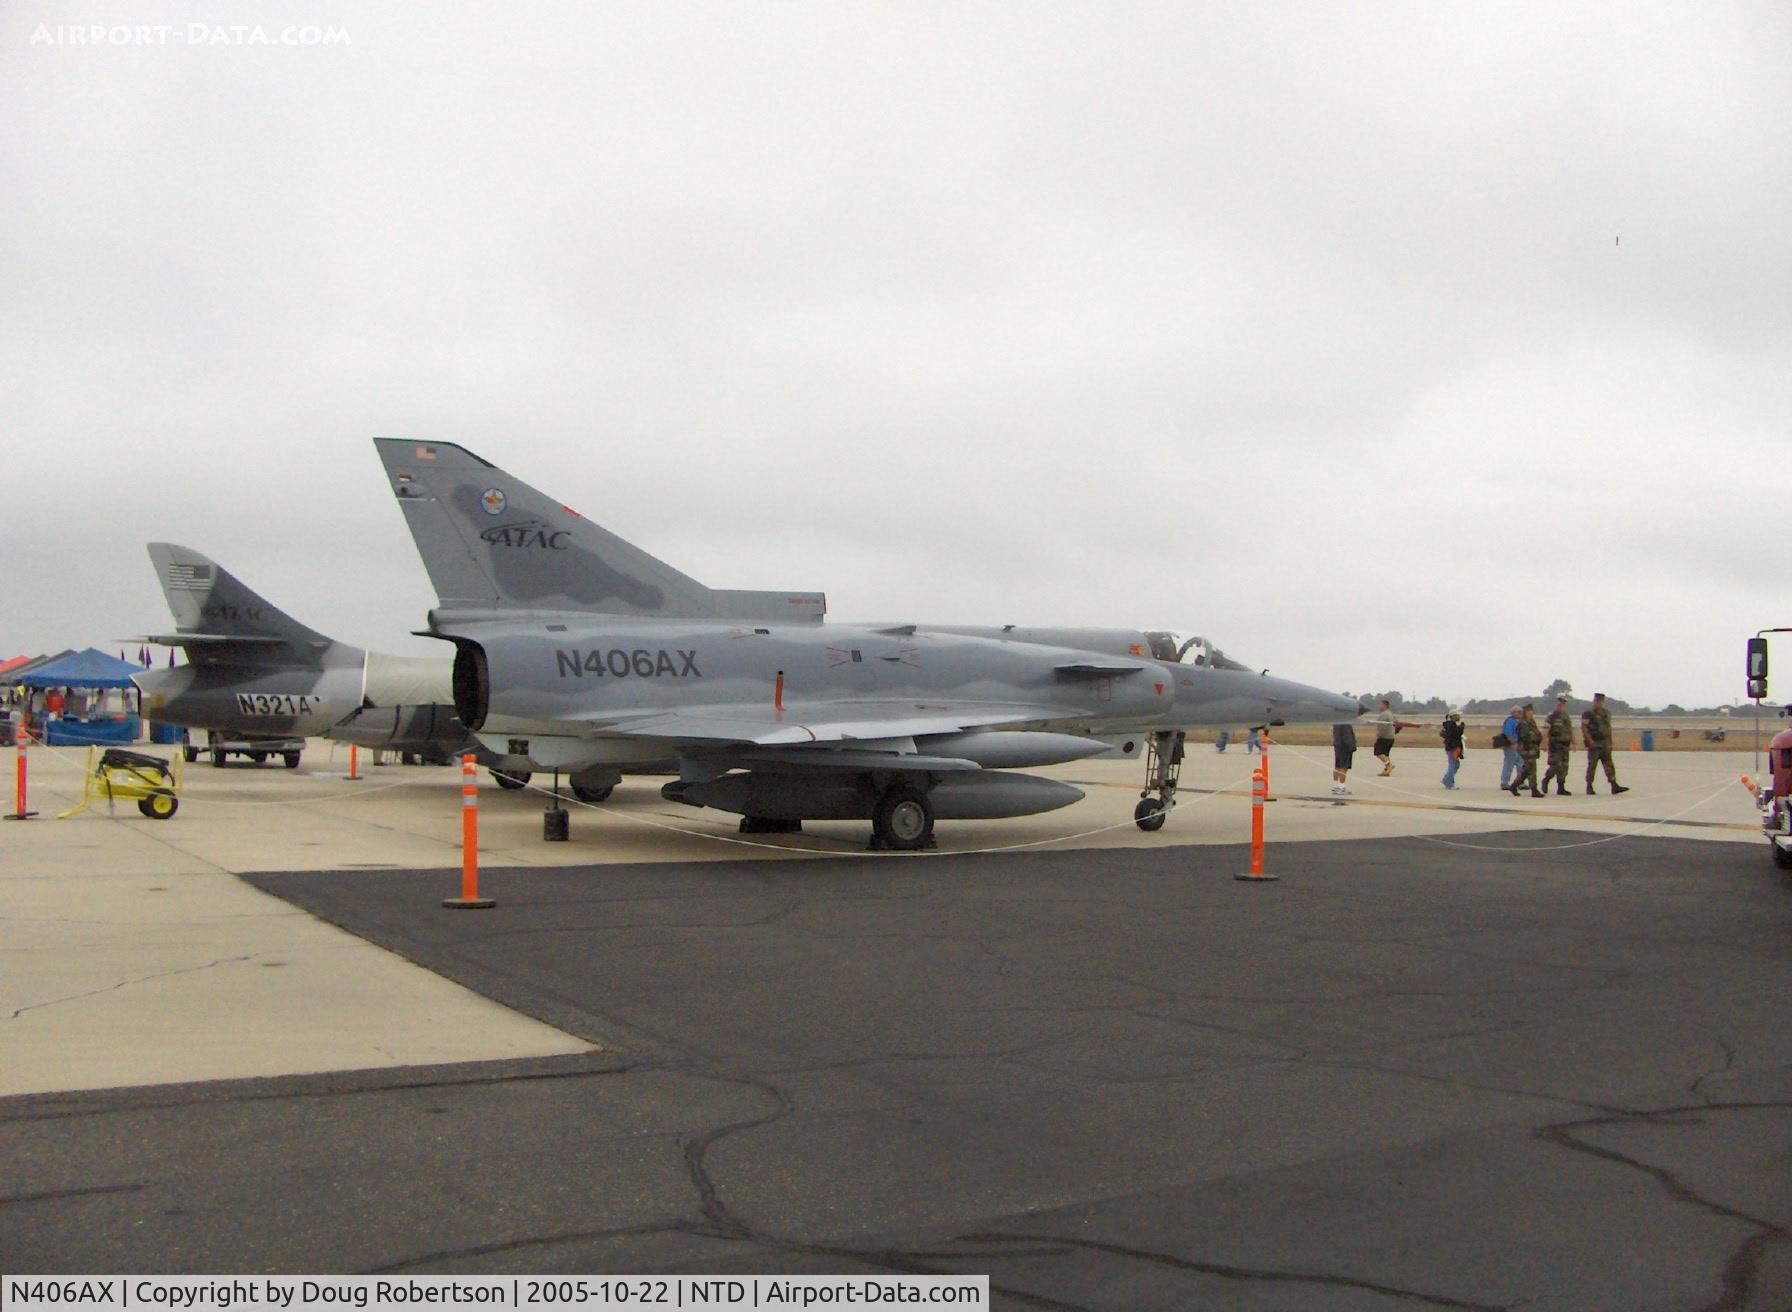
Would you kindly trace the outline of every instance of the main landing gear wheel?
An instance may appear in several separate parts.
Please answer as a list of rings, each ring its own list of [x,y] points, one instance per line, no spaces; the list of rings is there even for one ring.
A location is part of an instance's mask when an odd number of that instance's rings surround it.
[[[610,797],[619,781],[617,773],[596,769],[574,772],[569,779],[570,789],[579,801],[589,804],[601,803]]]
[[[532,776],[532,772],[527,770],[510,770],[495,768],[489,770],[493,778],[501,788],[508,790],[520,790],[528,784]]]
[[[933,847],[934,812],[930,802],[925,794],[911,787],[895,786],[886,791],[879,800],[873,813],[873,835],[871,845],[874,850],[917,851]]]
[[[1163,798],[1145,797],[1136,805],[1134,817],[1137,827],[1146,832],[1155,832],[1162,829],[1168,818],[1168,806]]]

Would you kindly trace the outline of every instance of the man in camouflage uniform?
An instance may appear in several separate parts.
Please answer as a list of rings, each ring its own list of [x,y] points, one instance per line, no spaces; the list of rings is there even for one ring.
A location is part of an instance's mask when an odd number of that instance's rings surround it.
[[[1611,751],[1612,730],[1610,713],[1604,705],[1605,693],[1595,693],[1592,706],[1582,716],[1582,737],[1588,756],[1586,776],[1586,791],[1588,795],[1594,794],[1594,782],[1596,767],[1602,763],[1611,791],[1615,795],[1629,790],[1617,782]]]
[[[1573,726],[1565,697],[1558,697],[1555,707],[1547,718],[1548,767],[1540,786],[1547,794],[1551,778],[1555,779],[1557,795],[1568,795],[1566,784],[1573,739]]]
[[[1541,797],[1545,794],[1538,788],[1537,763],[1543,738],[1542,731],[1535,720],[1533,704],[1527,703],[1523,706],[1517,725],[1516,747],[1520,758],[1519,769],[1508,790],[1517,797],[1521,786],[1528,782],[1533,797]]]

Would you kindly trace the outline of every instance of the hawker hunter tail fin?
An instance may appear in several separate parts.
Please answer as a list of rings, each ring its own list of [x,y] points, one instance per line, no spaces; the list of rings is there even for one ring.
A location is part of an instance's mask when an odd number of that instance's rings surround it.
[[[820,620],[826,601],[820,593],[722,591],[709,588],[463,448],[452,444],[376,438],[375,444],[444,611],[491,610],[574,611],[682,618],[711,618],[786,622]]]
[[[147,640],[163,645],[185,647],[193,664],[243,664],[317,667],[331,648],[343,646],[295,620],[203,554],[175,544],[151,543],[147,548],[178,630],[172,634],[149,635]]]

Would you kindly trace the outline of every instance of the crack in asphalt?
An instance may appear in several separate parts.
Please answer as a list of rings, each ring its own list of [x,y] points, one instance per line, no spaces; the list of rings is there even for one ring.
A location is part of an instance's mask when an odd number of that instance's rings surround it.
[[[1313,1272],[1292,1272],[1242,1267],[1179,1257],[1146,1249],[1070,1236],[1025,1233],[1013,1234],[997,1231],[960,1235],[960,1242],[990,1245],[1026,1244],[1092,1251],[1185,1271],[1241,1282],[1303,1285],[1364,1291],[1438,1307],[1461,1309],[1465,1312],[1508,1312],[1511,1305],[1479,1303],[1353,1277]],[[1005,1253],[994,1251],[971,1256],[1004,1257]]]
[[[1773,1221],[1706,1197],[1666,1168],[1575,1137],[1576,1133],[1602,1127],[1650,1125],[1678,1117],[1692,1117],[1697,1124],[1708,1113],[1732,1111],[1792,1110],[1792,1102],[1765,1102],[1757,1103],[1707,1103],[1634,1114],[1611,1115],[1535,1128],[1532,1138],[1638,1172],[1657,1184],[1671,1200],[1753,1228],[1727,1259],[1721,1273],[1721,1292],[1716,1299],[1693,1312],[1737,1312],[1746,1307],[1752,1296],[1763,1258],[1771,1246],[1792,1244],[1792,1231]]]
[[[393,1274],[441,1263],[583,1242],[620,1238],[640,1238],[664,1234],[691,1232],[693,1228],[686,1222],[673,1220],[630,1226],[565,1232],[548,1235],[519,1237],[487,1244],[440,1250],[415,1255],[393,1262],[365,1268],[357,1274],[368,1275]]]
[[[1524,1098],[1592,1111],[1617,1118],[1624,1118],[1648,1114],[1635,1110],[1538,1090],[1494,1085],[1471,1080],[1443,1076],[1370,1062],[1345,1060],[1339,1057],[1312,1058],[1310,1064],[1322,1067],[1349,1070],[1356,1070],[1402,1078],[1447,1088],[1454,1088],[1505,1096]]]
[[[1709,1036],[1724,1056],[1720,1065],[1699,1075],[1689,1087],[1689,1093],[1696,1097],[1704,1097],[1702,1086],[1708,1081],[1722,1076],[1732,1071],[1736,1064],[1736,1051],[1731,1042],[1719,1034],[1713,1033]]]

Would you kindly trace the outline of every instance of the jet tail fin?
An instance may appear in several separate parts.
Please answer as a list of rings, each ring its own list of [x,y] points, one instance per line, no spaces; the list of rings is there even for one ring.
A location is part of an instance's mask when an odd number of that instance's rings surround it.
[[[825,612],[825,597],[819,592],[715,591],[468,451],[453,444],[376,437],[375,444],[444,611],[574,611],[666,617],[772,621],[818,621]]]
[[[151,543],[147,548],[178,630],[175,634],[155,635],[151,641],[185,647],[193,664],[243,664],[315,667],[322,665],[325,653],[341,645],[299,623],[202,553],[175,544]]]

